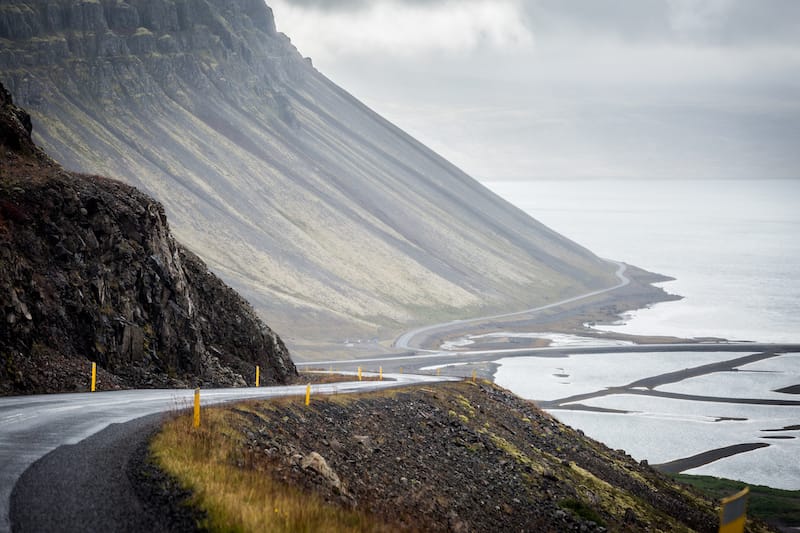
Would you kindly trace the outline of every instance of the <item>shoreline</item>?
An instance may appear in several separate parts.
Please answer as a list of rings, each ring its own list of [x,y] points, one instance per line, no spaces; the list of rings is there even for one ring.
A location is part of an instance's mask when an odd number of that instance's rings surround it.
[[[716,338],[685,338],[630,335],[594,329],[590,326],[618,323],[626,313],[681,298],[651,284],[672,279],[628,266],[627,276],[631,282],[607,292],[532,313],[528,317],[524,312],[510,316],[458,321],[445,324],[430,331],[415,330],[406,334],[407,344],[419,348],[393,354],[351,360],[349,364],[369,367],[381,365],[383,372],[400,371],[428,373],[485,379],[496,382],[500,359],[519,356],[566,357],[571,353],[599,353],[656,351],[711,351],[752,352],[749,356],[730,358],[735,361],[763,358],[753,352],[800,352],[800,344],[786,344],[734,342]],[[731,456],[770,446],[769,442],[745,443],[709,450],[654,466],[681,472],[713,463]],[[624,341],[632,344],[582,347],[573,345],[556,346],[553,340],[534,336],[538,333],[562,334],[596,339],[600,341]],[[684,370],[651,377],[649,381],[715,371],[723,368],[730,370],[723,362],[702,369]],[[762,403],[755,399],[711,398],[696,398],[732,403]],[[533,402],[555,417],[558,402]],[[800,402],[786,399],[763,402],[772,405],[797,406]],[[584,406],[578,408],[600,414],[620,411]],[[786,388],[796,394],[800,389],[798,384]],[[441,350],[442,344],[452,342],[451,350]],[[500,337],[489,335],[508,332],[514,333]],[[512,334],[531,335],[526,339]],[[598,390],[606,385],[598,383]]]
[[[417,337],[414,347],[403,346],[408,349],[437,350],[444,343],[469,335],[480,335],[510,330],[520,333],[534,333],[549,332],[570,334],[608,339],[629,340],[642,344],[669,342],[692,342],[692,340],[675,337],[658,337],[636,336],[602,332],[586,327],[586,323],[599,324],[611,324],[622,320],[624,314],[663,302],[683,299],[678,295],[670,294],[653,284],[675,279],[619,262],[618,278],[622,281],[617,286],[570,300],[558,305],[540,307],[527,311],[514,312],[504,315],[459,320],[429,327],[430,331],[414,330],[398,337],[394,344],[403,344],[407,338],[409,346],[413,337]]]
[[[768,345],[761,343],[732,343],[724,344],[692,343],[683,345],[637,346],[620,346],[599,348],[575,347],[551,348],[538,351],[524,350],[514,354],[485,354],[464,352],[431,354],[423,354],[414,358],[407,356],[389,360],[380,358],[344,363],[332,363],[333,368],[342,368],[349,363],[352,367],[362,366],[365,370],[376,371],[379,365],[385,373],[402,371],[457,376],[469,379],[474,375],[478,379],[485,379],[495,382],[500,365],[499,360],[508,357],[566,357],[577,352],[586,354],[597,353],[664,351],[668,352],[687,351],[731,351],[730,359],[712,363],[699,364],[695,367],[662,372],[658,375],[637,379],[626,385],[615,386],[609,391],[607,383],[599,383],[594,392],[553,401],[531,401],[557,419],[561,404],[568,403],[568,409],[595,412],[599,417],[606,413],[621,414],[618,410],[574,404],[588,397],[622,393],[665,395],[653,388],[661,384],[721,371],[731,371],[738,366],[769,358],[781,353],[800,353],[800,345]],[[730,456],[769,446],[767,441],[757,446],[748,448],[743,446],[707,450],[695,456],[683,457],[669,461],[673,468],[678,468],[682,471],[712,463]],[[679,399],[735,403],[760,404],[795,407],[800,406],[800,398],[776,399],[697,397],[686,395],[672,394]],[[772,437],[779,431],[792,431],[796,426],[787,426],[770,432],[761,438]]]
[[[436,350],[444,342],[469,334],[491,333],[511,328],[522,333],[551,332],[581,335],[598,338],[628,340],[641,344],[672,342],[702,342],[702,340],[685,339],[677,337],[635,336],[600,331],[585,327],[587,323],[611,325],[621,320],[626,313],[646,308],[661,302],[680,300],[682,296],[671,294],[652,284],[675,280],[668,276],[651,272],[623,263],[618,263],[627,276],[618,275],[620,280],[628,279],[615,287],[600,290],[588,296],[574,299],[547,309],[514,311],[489,317],[455,318],[449,322],[430,326],[433,332],[421,335],[413,333],[419,330],[398,330],[391,339],[352,342],[347,344],[327,343],[301,344],[293,350],[294,363],[309,364],[329,359],[345,361],[367,356],[374,357],[390,357],[418,350]],[[413,334],[422,338],[414,347],[399,347],[395,345],[399,340]],[[723,340],[713,338],[703,340]]]

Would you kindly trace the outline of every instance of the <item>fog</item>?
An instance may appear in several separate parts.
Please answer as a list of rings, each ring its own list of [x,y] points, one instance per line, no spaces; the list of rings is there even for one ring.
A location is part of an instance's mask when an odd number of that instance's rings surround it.
[[[277,0],[268,2],[275,12],[277,25],[323,73],[475,177],[486,180],[523,180],[533,178],[648,178],[787,178],[800,176],[800,68],[800,3],[789,1],[710,0],[706,2],[667,0],[618,1],[418,0],[341,1]]]

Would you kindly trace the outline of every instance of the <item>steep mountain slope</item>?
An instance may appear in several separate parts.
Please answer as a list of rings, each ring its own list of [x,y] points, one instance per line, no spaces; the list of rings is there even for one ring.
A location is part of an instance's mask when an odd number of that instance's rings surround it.
[[[0,393],[47,392],[88,389],[90,361],[99,363],[99,388],[158,386],[214,385],[219,386],[243,385],[254,380],[254,365],[261,365],[263,382],[282,383],[297,372],[282,341],[264,324],[244,300],[207,270],[203,262],[173,239],[161,204],[129,186],[109,179],[66,172],[35,146],[30,137],[30,116],[12,104],[9,93],[0,84],[0,312]]]
[[[367,108],[315,70],[276,29],[271,10],[260,0],[10,0],[0,4],[0,75],[20,103],[31,110],[40,143],[67,168],[119,177],[162,200],[179,238],[199,254],[225,280],[243,292],[277,329],[293,337],[337,340],[349,335],[388,336],[407,325],[492,311],[520,309],[614,284],[613,267],[528,217]]]

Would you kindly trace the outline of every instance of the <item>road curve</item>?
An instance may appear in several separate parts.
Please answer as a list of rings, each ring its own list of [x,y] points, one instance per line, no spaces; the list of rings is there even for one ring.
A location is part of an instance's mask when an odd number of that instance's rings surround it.
[[[135,390],[86,393],[0,397],[0,532],[9,532],[11,527],[9,516],[11,493],[20,476],[36,461],[63,445],[75,444],[99,432],[111,424],[128,422],[152,414],[179,410],[192,406],[193,391],[185,389]],[[300,395],[305,394],[305,385],[232,389],[207,389],[201,391],[201,404],[205,406],[238,400]],[[312,395],[362,392],[417,383],[448,380],[453,378],[392,374],[384,374],[385,378],[395,381],[370,381],[312,385]]]
[[[523,315],[536,313],[613,291],[628,285],[631,281],[625,274],[627,267],[624,263],[613,261],[608,261],[617,265],[619,269],[614,273],[620,282],[613,286],[603,289],[597,290],[538,307],[521,311],[496,315],[460,320],[456,320],[445,323],[430,325],[415,329],[405,333],[398,337],[392,345],[396,348],[406,350],[427,351],[418,346],[414,346],[414,337],[440,330],[444,330],[455,325],[462,326],[477,322],[482,322],[490,320],[503,319]]]

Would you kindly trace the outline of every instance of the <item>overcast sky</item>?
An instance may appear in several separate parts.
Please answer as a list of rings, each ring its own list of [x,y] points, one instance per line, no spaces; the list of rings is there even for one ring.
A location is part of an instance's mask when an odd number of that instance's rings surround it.
[[[277,25],[323,74],[478,179],[489,180],[594,177],[646,178],[650,177],[725,178],[800,177],[800,0],[266,0],[274,11]]]

